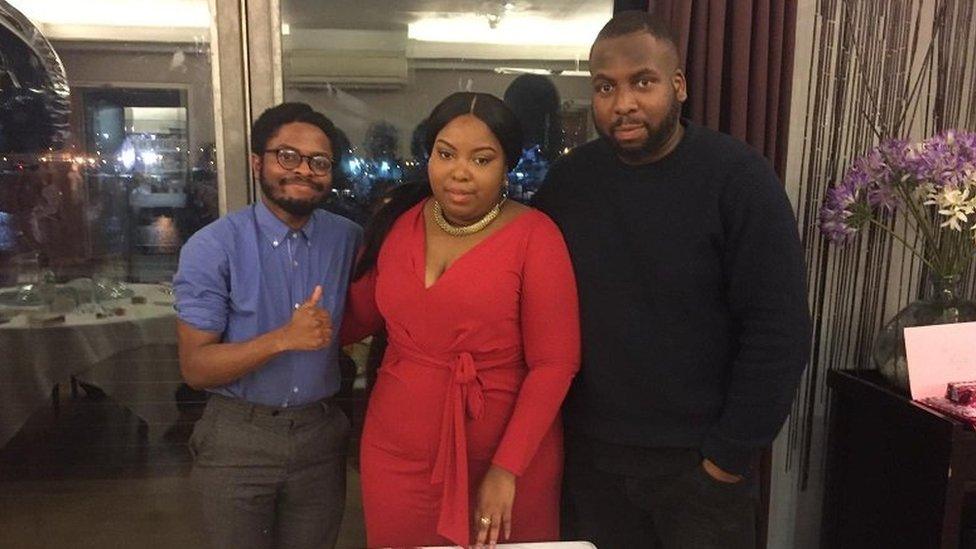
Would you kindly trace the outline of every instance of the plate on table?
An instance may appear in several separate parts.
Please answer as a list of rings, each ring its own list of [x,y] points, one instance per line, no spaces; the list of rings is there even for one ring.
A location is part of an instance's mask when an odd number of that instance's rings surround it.
[[[43,307],[45,303],[43,298],[33,285],[29,284],[0,290],[0,307],[33,309]]]
[[[97,284],[94,285],[98,301],[103,301],[119,299],[128,299],[135,295],[134,291],[123,283],[105,280],[100,279]],[[65,287],[71,289],[76,292],[80,298],[80,302],[90,302],[93,283],[91,278],[76,278],[65,284]]]

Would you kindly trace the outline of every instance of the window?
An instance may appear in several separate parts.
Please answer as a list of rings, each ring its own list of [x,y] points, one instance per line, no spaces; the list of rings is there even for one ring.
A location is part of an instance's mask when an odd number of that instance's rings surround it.
[[[0,3],[0,351],[0,544],[12,546],[73,546],[81,536],[101,544],[138,545],[147,537],[175,546],[199,546],[203,540],[186,502],[190,490],[185,480],[190,461],[185,442],[199,409],[196,396],[182,384],[176,358],[174,314],[169,286],[181,246],[193,232],[218,216],[209,7],[207,0],[15,0]],[[159,508],[171,520],[159,520]]]
[[[246,188],[246,114],[237,102],[250,100],[257,116],[270,96],[306,102],[330,117],[345,134],[347,154],[327,207],[364,225],[387,189],[424,176],[426,157],[419,140],[425,115],[450,92],[465,90],[489,92],[505,99],[522,120],[527,135],[520,165],[509,175],[511,198],[529,201],[555,157],[593,137],[586,60],[590,43],[613,9],[611,0],[486,1],[256,0],[241,3],[199,0],[0,0],[0,352],[0,539],[11,545],[72,546],[80,535],[104,544],[138,545],[148,538],[161,545],[202,547],[204,535],[191,502],[187,441],[205,397],[183,385],[178,366],[170,284],[181,246],[195,231],[220,216],[218,203],[238,206],[259,190]],[[245,5],[248,23],[282,22],[271,48],[236,48],[222,39],[242,28],[224,15]],[[352,418],[361,425],[365,363],[382,352],[377,347],[348,349],[352,358],[341,361]],[[350,447],[350,494],[339,547],[363,547],[354,446]],[[280,60],[282,79],[258,77],[243,100],[217,81],[229,69],[272,74]]]
[[[463,3],[427,2],[333,1],[327,9],[307,0],[281,0],[284,96],[286,100],[306,102],[330,116],[347,137],[350,155],[342,167],[342,176],[334,198],[340,210],[362,220],[375,201],[391,186],[424,176],[426,156],[422,145],[423,119],[441,99],[456,91],[482,91],[502,97],[521,119],[525,134],[524,155],[509,177],[509,197],[527,202],[540,185],[551,160],[594,136],[589,115],[590,90],[586,62],[592,40],[613,12],[610,0],[526,2],[517,0]]]

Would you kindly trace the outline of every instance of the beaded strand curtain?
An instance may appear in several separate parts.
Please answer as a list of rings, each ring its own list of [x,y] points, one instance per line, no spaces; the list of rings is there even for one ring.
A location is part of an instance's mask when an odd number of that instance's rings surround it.
[[[973,0],[816,0],[812,44],[797,43],[797,48],[809,47],[809,66],[795,66],[797,73],[807,73],[806,109],[793,109],[792,124],[803,124],[802,152],[797,152],[800,164],[788,186],[798,200],[797,215],[808,267],[808,293],[814,324],[812,355],[788,423],[787,471],[797,467],[795,477],[802,492],[810,481],[811,461],[825,441],[820,439],[826,401],[825,376],[829,369],[871,368],[871,345],[879,329],[899,310],[925,293],[926,275],[919,261],[883,231],[868,229],[856,241],[841,248],[828,244],[818,228],[818,212],[828,187],[842,176],[851,161],[887,137],[902,137],[917,141],[948,128],[976,130],[976,25]],[[884,220],[909,241],[920,242],[895,214]],[[964,283],[969,296],[973,296],[976,279],[970,271]]]

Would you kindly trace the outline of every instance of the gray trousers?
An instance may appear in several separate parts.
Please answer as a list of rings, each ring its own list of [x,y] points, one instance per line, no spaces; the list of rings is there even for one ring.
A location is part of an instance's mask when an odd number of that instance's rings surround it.
[[[756,549],[756,510],[758,503],[758,485],[754,476],[733,484],[723,483],[710,477],[701,465],[701,456],[695,448],[641,448],[609,444],[587,437],[567,433],[563,493],[562,539],[592,541],[599,549]]]
[[[190,449],[195,458],[191,478],[199,494],[203,520],[213,547],[245,549],[300,548],[328,549],[335,546],[345,504],[345,463],[350,426],[348,418],[336,405],[325,401],[301,407],[279,408],[257,405],[213,394],[190,439]]]

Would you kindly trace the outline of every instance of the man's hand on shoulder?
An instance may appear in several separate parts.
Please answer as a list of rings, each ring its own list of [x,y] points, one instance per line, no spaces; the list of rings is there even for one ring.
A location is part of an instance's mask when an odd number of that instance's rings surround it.
[[[289,323],[282,327],[279,333],[278,343],[281,351],[305,351],[322,349],[331,343],[333,336],[333,327],[331,317],[327,311],[319,305],[323,292],[321,286],[316,286],[311,295],[299,308],[295,310]]]

